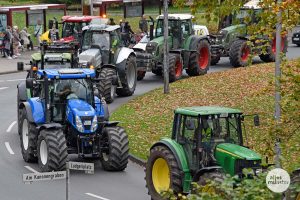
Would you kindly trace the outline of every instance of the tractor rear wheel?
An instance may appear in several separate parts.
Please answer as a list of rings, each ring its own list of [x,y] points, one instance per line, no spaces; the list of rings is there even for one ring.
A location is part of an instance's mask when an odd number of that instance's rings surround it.
[[[116,73],[114,69],[108,68],[104,68],[100,70],[99,76],[100,80],[98,84],[97,83],[97,87],[100,93],[105,99],[106,102],[108,103],[112,103],[114,99],[116,91],[116,85],[114,85],[112,81],[113,79],[113,77]]]
[[[126,75],[125,80],[126,78],[126,83],[122,83],[122,88],[117,88],[116,92],[118,96],[131,96],[134,92],[136,87],[137,77],[137,73],[136,58],[133,56],[129,56],[127,60],[125,68],[126,70]]]
[[[137,71],[137,80],[139,81],[144,79],[146,72],[147,71]]]
[[[169,83],[174,82],[179,79],[181,78],[183,69],[183,65],[181,61],[180,55],[176,54],[170,54],[169,57]]]
[[[246,66],[250,57],[251,52],[251,48],[247,45],[247,40],[237,39],[239,40],[234,41],[231,46],[229,52],[229,57],[231,65],[234,67]]]
[[[129,154],[129,144],[128,137],[124,129],[120,127],[116,126],[117,127],[108,127],[104,128],[103,132],[103,136],[100,142],[100,147],[102,151],[100,155],[100,160],[102,164],[103,169],[107,171],[122,171],[127,167]]]
[[[148,189],[148,193],[151,197],[151,199],[156,200],[161,200],[162,198],[161,193],[169,189],[173,189],[174,193],[181,193],[183,189],[182,186],[182,181],[183,183],[181,172],[179,166],[175,157],[171,150],[164,146],[156,146],[151,149],[149,158],[148,159],[145,170],[146,177],[145,178],[146,182],[146,186]]]
[[[39,137],[38,138],[38,163],[40,168],[42,172],[56,171],[60,171],[65,170],[66,166],[67,158],[68,157],[66,141],[65,136],[62,130],[60,129],[43,129],[40,133]]]
[[[21,148],[21,151],[23,158],[25,162],[37,162],[37,158],[34,152],[37,147],[36,143],[37,141],[38,134],[37,133],[36,128],[34,124],[29,122],[25,108],[24,108],[20,111],[19,132]]]
[[[196,46],[196,48],[197,52],[192,52],[190,55],[189,63],[189,67],[186,70],[187,74],[190,76],[197,76],[206,74],[209,68],[210,62],[211,62],[210,45],[208,41],[206,40],[201,40]]]
[[[263,54],[259,55],[260,59],[265,62],[275,62],[276,50],[276,38],[275,36],[271,42],[270,41],[270,45],[266,50],[266,54]],[[287,52],[287,48],[288,44],[287,43],[287,37],[282,37],[281,40],[281,52],[285,53]]]
[[[288,189],[286,193],[286,200],[300,200],[300,192],[295,191],[295,189]],[[291,176],[291,183],[292,185],[296,184],[300,184],[300,171],[298,171],[294,172]]]

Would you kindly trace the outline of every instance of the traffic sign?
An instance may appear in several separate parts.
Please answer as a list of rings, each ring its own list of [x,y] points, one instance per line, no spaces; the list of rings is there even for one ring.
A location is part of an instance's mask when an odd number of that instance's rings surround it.
[[[37,181],[49,181],[53,180],[66,179],[66,171],[58,171],[54,172],[38,173],[35,173],[23,174],[23,182],[25,183],[29,183]]]
[[[93,174],[94,172],[94,163],[90,163],[76,162],[68,162],[69,166],[68,168],[71,170],[76,170],[85,171],[85,173]]]

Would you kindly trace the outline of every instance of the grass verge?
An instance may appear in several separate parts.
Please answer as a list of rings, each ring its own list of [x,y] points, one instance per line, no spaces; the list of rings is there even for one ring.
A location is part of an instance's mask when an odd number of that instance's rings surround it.
[[[243,142],[251,148],[263,155],[273,156],[274,139],[270,133],[273,120],[274,106],[274,63],[262,64],[249,67],[233,69],[228,71],[214,73],[203,76],[193,77],[178,81],[170,85],[170,94],[164,95],[162,88],[156,89],[127,103],[115,111],[112,115],[112,120],[118,120],[122,121],[122,126],[126,128],[129,137],[131,153],[146,160],[149,151],[149,147],[155,142],[164,136],[170,137],[173,117],[173,110],[179,107],[190,106],[199,106],[216,105],[237,108],[243,110],[245,114],[252,114],[259,113],[261,121],[261,127],[254,127],[252,118],[245,119],[245,124],[247,131],[247,141]],[[292,137],[282,141],[284,164],[288,169],[299,167],[300,159],[300,134],[298,129]]]

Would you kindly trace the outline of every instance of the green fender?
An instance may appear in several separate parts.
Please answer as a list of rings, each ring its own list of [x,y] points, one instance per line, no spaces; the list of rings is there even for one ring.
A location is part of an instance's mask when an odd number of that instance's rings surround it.
[[[187,158],[186,157],[183,147],[174,140],[173,140],[169,138],[162,138],[160,141],[155,143],[151,148],[151,149],[155,147],[156,146],[163,145],[169,148],[172,152],[176,159],[180,169],[183,173],[184,177],[182,188],[183,186],[183,192],[185,193],[189,193],[191,188],[192,177],[190,171]]]

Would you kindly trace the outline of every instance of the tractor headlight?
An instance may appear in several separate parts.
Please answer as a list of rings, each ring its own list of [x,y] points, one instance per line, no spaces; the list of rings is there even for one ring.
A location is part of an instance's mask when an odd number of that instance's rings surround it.
[[[75,117],[76,123],[76,127],[78,131],[83,132],[84,132],[84,127],[82,122],[79,116],[77,116]]]
[[[92,123],[91,130],[93,132],[97,130],[98,125],[97,120],[97,116],[94,116]]]

